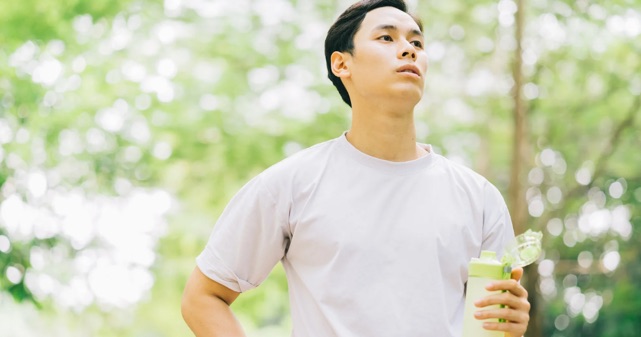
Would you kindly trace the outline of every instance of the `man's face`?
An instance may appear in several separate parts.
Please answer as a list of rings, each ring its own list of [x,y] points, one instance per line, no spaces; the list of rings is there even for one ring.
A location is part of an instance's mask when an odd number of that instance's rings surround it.
[[[427,59],[424,47],[424,40],[418,25],[410,15],[392,7],[382,7],[371,11],[366,15],[354,38],[354,50],[352,55],[347,55],[346,64],[349,70],[350,88],[350,94],[354,98],[355,94],[368,100],[373,99],[398,99],[407,100],[416,104],[422,96],[427,66]]]

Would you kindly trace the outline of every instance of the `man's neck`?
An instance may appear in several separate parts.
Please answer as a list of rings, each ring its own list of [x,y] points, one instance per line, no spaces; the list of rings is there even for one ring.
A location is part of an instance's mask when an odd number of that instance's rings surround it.
[[[352,125],[347,134],[347,140],[356,148],[367,155],[386,160],[400,162],[414,160],[426,154],[425,150],[417,146],[413,112],[413,108],[393,110],[385,107],[352,103]]]

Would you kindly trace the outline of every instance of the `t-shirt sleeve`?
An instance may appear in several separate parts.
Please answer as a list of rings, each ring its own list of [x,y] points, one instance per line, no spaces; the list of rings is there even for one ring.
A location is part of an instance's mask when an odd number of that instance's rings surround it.
[[[197,266],[206,276],[236,292],[243,292],[258,286],[268,275],[276,264],[284,255],[289,241],[287,207],[282,198],[276,199],[263,182],[264,177],[259,175],[246,184],[231,200],[216,223],[206,246],[202,252],[196,259]]]
[[[514,230],[510,215],[506,204],[499,190],[491,183],[487,182],[484,187],[484,201],[483,234],[482,250],[489,250],[497,253],[498,258],[502,257],[505,247],[514,240]]]

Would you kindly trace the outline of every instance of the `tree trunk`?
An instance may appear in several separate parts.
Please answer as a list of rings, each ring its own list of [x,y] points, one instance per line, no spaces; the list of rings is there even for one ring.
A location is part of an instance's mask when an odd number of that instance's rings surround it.
[[[522,90],[524,83],[522,64],[522,52],[523,32],[525,24],[525,0],[517,0],[517,9],[515,21],[515,31],[516,49],[513,67],[513,75],[514,83],[513,92],[514,106],[513,115],[514,125],[512,162],[509,191],[509,200],[510,210],[514,225],[514,230],[518,235],[526,231],[528,220],[527,203],[525,197],[525,183],[524,178],[531,165],[531,158],[527,127],[527,107],[524,102]],[[530,320],[526,337],[543,337],[543,331],[536,285],[539,277],[537,269],[531,266],[525,269],[524,284],[529,294],[529,302],[531,303]]]
[[[513,78],[514,82],[513,93],[514,107],[513,114],[514,130],[513,137],[512,160],[509,190],[509,198],[510,210],[514,225],[515,233],[520,234],[526,230],[528,217],[526,204],[523,178],[528,160],[527,156],[527,152],[526,107],[523,101],[522,87],[524,83],[522,68],[522,49],[523,11],[523,0],[517,0],[518,10],[516,14],[516,42],[517,46],[514,60],[513,71]]]

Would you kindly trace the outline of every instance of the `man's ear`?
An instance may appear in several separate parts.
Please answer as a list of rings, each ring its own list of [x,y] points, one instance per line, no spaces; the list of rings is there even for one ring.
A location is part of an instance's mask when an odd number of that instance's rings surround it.
[[[336,51],[332,53],[330,58],[331,66],[332,73],[336,76],[340,78],[349,78],[351,75],[351,73],[348,66],[351,54]]]

